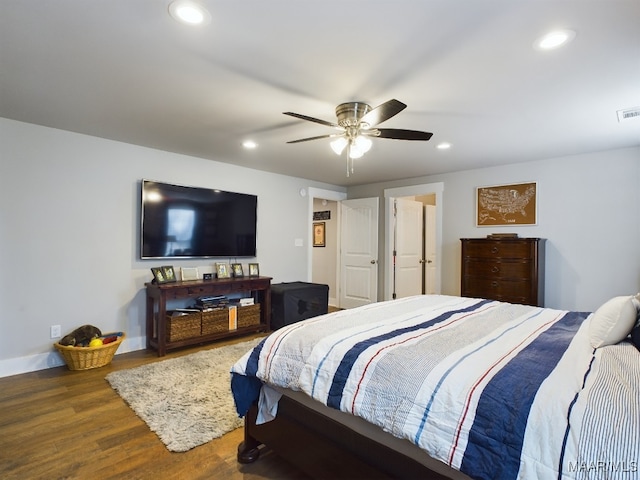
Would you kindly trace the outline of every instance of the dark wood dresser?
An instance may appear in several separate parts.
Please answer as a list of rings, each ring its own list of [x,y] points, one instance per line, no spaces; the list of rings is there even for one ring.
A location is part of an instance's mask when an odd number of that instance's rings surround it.
[[[536,238],[461,238],[462,245],[461,286],[461,296],[482,298],[536,306],[544,306],[544,239]]]

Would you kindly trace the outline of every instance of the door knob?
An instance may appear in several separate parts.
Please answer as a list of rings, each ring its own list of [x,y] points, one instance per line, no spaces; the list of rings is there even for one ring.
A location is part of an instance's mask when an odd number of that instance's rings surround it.
[[[370,263],[372,264],[376,264],[376,260],[371,260]]]

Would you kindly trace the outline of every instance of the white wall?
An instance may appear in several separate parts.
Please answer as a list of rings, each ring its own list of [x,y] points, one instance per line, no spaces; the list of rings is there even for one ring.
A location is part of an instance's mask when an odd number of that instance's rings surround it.
[[[300,188],[310,186],[339,191],[345,189],[302,179],[272,174],[221,163],[8,120],[0,119],[0,317],[2,328],[0,339],[0,377],[63,364],[50,339],[50,325],[61,325],[64,334],[83,324],[91,323],[106,331],[125,331],[128,337],[117,353],[145,348],[144,283],[152,279],[150,267],[169,264],[210,269],[216,260],[142,261],[138,259],[139,203],[139,182],[143,178],[189,185],[209,187],[258,195],[257,258],[241,260],[259,262],[261,275],[273,277],[273,282],[306,280],[307,276],[308,203],[299,194]],[[295,239],[303,239],[303,246],[294,246]]]
[[[274,277],[274,283],[307,279],[310,262],[305,243],[309,240],[308,199],[299,196],[300,187],[314,187],[337,191],[345,189],[309,181],[8,120],[0,118],[0,325],[0,377],[63,364],[52,346],[48,327],[59,324],[64,334],[85,323],[93,323],[105,331],[122,330],[129,336],[118,353],[144,348],[144,283],[152,279],[149,268],[164,262],[138,260],[139,184],[141,178],[258,194],[258,257],[261,274]],[[481,237],[493,231],[509,231],[547,239],[546,306],[557,308],[591,311],[611,296],[640,292],[640,224],[637,211],[640,204],[640,148],[588,154],[349,188],[348,198],[383,197],[383,189],[443,181],[443,293],[459,294],[461,237]],[[538,181],[538,226],[491,229],[474,227],[476,186]],[[215,259],[173,261],[174,266],[212,267]],[[384,231],[380,231],[380,279],[384,270]],[[303,239],[303,247],[294,247],[295,239]],[[384,208],[379,225],[384,225]]]
[[[382,197],[384,188],[443,182],[443,232],[442,293],[455,295],[460,293],[460,237],[483,237],[492,232],[514,232],[523,237],[540,237],[546,239],[546,275],[545,306],[562,309],[592,311],[612,296],[631,294],[640,291],[640,224],[638,213],[640,205],[640,147],[557,158],[506,166],[480,169],[349,188],[349,198]],[[475,227],[475,198],[476,186],[527,182],[538,181],[538,225],[525,227]],[[384,237],[381,231],[380,242],[380,258],[384,258]],[[384,270],[384,263],[380,264],[380,279]],[[386,212],[382,212],[380,220],[382,226]],[[379,292],[385,292],[381,284]]]

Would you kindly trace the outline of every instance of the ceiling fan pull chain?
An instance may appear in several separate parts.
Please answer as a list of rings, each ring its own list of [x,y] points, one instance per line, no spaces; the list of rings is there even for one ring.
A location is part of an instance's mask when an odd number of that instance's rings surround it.
[[[352,162],[352,160],[350,154],[350,150],[351,146],[352,145],[348,144],[346,150],[346,176],[349,177],[351,168],[350,167],[350,162]]]

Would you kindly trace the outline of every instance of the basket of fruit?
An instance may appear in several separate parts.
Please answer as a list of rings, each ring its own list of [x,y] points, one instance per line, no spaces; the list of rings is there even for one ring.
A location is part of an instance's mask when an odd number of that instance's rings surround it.
[[[64,345],[59,342],[54,343],[54,346],[62,356],[70,370],[86,370],[101,367],[110,363],[115,353],[125,337],[124,331],[105,334],[92,338],[86,346],[78,345]]]

